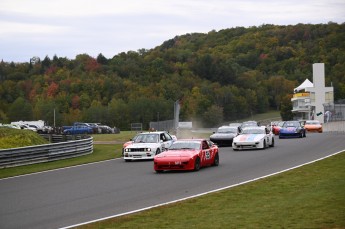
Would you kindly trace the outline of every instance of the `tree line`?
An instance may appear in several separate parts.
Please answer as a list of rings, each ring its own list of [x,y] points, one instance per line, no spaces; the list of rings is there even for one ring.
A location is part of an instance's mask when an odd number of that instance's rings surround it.
[[[79,54],[73,59],[55,56],[42,58],[34,57],[24,63],[0,62],[0,122],[4,123],[21,120],[45,120],[52,126],[54,118],[57,126],[70,124],[76,121],[97,122],[127,130],[132,122],[140,122],[147,128],[150,121],[173,119],[175,101],[179,101],[181,106],[180,121],[197,121],[206,127],[219,125],[223,122],[239,119],[274,109],[279,110],[283,119],[291,119],[291,96],[294,88],[307,78],[312,81],[312,63],[325,63],[326,73],[326,86],[334,85],[335,100],[345,98],[345,24],[330,23],[326,24],[301,24],[285,26],[271,25],[254,26],[249,28],[239,27],[204,33],[194,33],[177,36],[152,49],[143,49],[119,53],[108,59],[100,53],[97,57],[92,57],[87,54]]]

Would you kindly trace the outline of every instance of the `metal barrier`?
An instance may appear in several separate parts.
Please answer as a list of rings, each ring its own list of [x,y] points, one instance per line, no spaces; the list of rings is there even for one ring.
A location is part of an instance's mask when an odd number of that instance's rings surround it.
[[[56,143],[25,147],[15,148],[0,150],[0,168],[13,167],[23,165],[33,164],[37,163],[53,161],[62,159],[71,158],[88,154],[91,154],[93,151],[93,137],[89,137],[81,140],[75,140],[64,142]]]
[[[69,135],[49,134],[38,134],[41,136],[51,143],[65,142],[68,141],[75,140],[79,140],[84,139],[90,137],[87,135]]]

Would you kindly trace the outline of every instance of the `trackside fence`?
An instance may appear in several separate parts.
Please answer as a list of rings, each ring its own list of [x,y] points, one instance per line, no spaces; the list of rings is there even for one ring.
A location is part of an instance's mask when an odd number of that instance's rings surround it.
[[[66,142],[66,141],[79,140],[84,139],[90,137],[87,135],[68,135],[50,134],[40,134],[40,136],[41,136],[51,143]]]
[[[63,142],[33,146],[16,148],[6,149],[0,150],[0,168],[12,167],[31,164],[46,162],[76,157],[93,153],[93,137],[88,137],[80,140],[74,140]]]

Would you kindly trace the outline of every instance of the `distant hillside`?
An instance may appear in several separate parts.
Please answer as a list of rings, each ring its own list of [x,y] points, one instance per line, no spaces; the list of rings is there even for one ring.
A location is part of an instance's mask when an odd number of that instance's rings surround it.
[[[328,23],[330,24],[302,24],[286,26],[268,25],[246,28],[240,27],[210,32],[206,34],[196,33],[177,36],[150,50],[143,49],[119,54],[108,60],[101,54],[94,58],[82,53],[72,60],[62,57],[46,57],[42,60],[34,56],[29,63],[0,63],[0,122],[23,120],[44,120],[52,124],[55,110],[57,125],[65,125],[76,121],[99,122],[127,130],[132,122],[142,122],[147,129],[150,121],[173,119],[173,103],[179,99],[181,106],[180,120],[198,120],[206,126],[214,126],[224,121],[240,119],[271,110],[280,110],[283,119],[291,118],[291,111],[290,95],[295,87],[307,78],[312,80],[312,63],[325,63],[326,71],[326,86],[333,85],[335,90],[335,99],[345,98],[345,24]]]

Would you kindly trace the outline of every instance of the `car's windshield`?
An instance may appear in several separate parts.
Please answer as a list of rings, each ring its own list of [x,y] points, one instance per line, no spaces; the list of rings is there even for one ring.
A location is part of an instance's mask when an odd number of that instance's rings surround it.
[[[284,124],[284,122],[280,122],[279,121],[278,126],[282,127]]]
[[[300,127],[300,126],[299,122],[285,122],[283,127]]]
[[[306,121],[306,123],[304,124],[311,125],[319,125],[320,124],[319,121]]]
[[[265,134],[265,130],[263,129],[259,129],[257,128],[253,129],[249,128],[245,128],[244,130],[243,128],[242,134]]]
[[[141,135],[137,135],[133,141],[136,143],[157,143],[158,141],[158,134],[139,134]]]
[[[217,133],[237,133],[237,128],[219,128],[217,131]]]
[[[169,150],[173,150],[190,149],[200,149],[200,142],[192,141],[182,141],[180,142],[175,142],[170,146]]]

